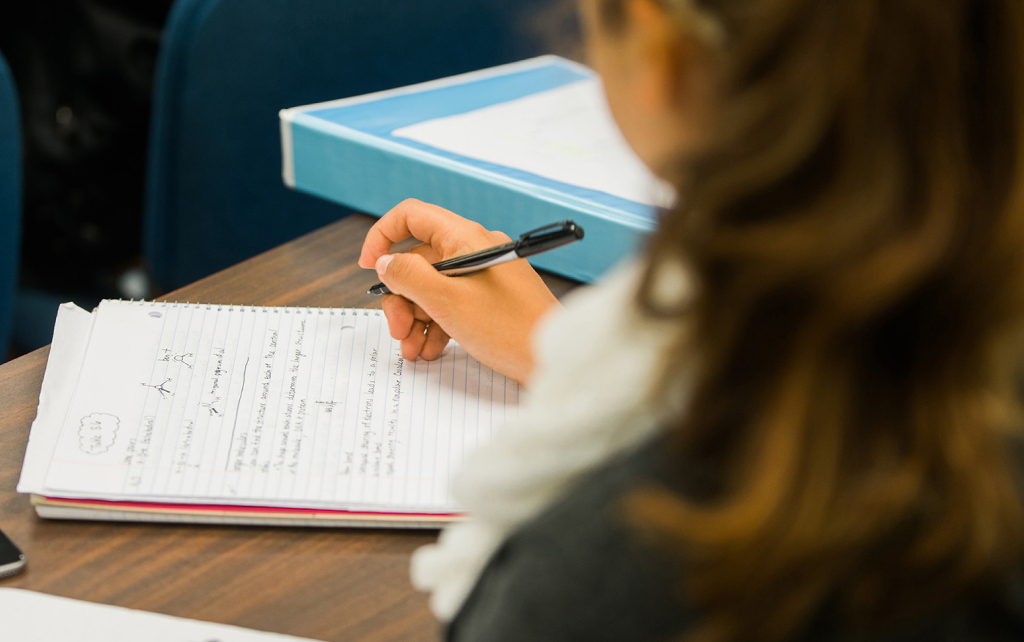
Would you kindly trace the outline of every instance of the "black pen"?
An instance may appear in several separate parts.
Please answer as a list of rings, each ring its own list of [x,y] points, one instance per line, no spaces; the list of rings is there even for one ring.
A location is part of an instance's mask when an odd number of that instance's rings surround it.
[[[539,228],[521,235],[518,240],[470,254],[435,263],[432,267],[449,276],[459,276],[473,273],[510,261],[531,256],[581,240],[584,236],[584,230],[569,219]],[[369,289],[368,294],[375,295],[389,294],[390,290],[383,283],[377,283]]]

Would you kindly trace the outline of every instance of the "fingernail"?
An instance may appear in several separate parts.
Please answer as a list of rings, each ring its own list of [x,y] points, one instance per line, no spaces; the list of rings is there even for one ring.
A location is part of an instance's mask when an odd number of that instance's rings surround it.
[[[389,254],[388,255],[384,255],[377,259],[375,266],[378,275],[383,276],[386,272],[388,266],[395,256]]]

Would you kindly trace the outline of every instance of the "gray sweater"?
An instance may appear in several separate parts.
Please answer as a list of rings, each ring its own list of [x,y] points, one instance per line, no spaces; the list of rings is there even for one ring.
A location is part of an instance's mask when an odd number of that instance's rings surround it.
[[[664,438],[658,438],[600,468],[559,501],[514,533],[494,555],[465,604],[446,632],[448,642],[661,642],[680,640],[698,619],[698,613],[680,596],[680,571],[666,555],[641,544],[614,514],[621,498],[636,486],[652,482],[678,490],[708,487],[697,468],[690,466],[689,479],[679,479],[661,455],[665,448]],[[1009,574],[1006,589],[996,596],[971,596],[904,629],[871,637],[889,642],[995,642],[1024,640],[1024,583],[1020,574]],[[799,636],[800,640],[846,641],[854,639],[825,611]]]

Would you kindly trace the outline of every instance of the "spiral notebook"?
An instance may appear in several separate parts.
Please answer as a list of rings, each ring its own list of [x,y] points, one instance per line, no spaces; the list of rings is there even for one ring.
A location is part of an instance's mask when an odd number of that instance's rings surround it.
[[[60,311],[18,491],[31,493],[39,515],[52,518],[310,525],[435,526],[457,518],[460,510],[449,493],[451,478],[465,456],[518,413],[518,384],[484,366],[453,341],[437,361],[404,360],[380,310],[287,308],[107,300],[91,314],[67,303]]]

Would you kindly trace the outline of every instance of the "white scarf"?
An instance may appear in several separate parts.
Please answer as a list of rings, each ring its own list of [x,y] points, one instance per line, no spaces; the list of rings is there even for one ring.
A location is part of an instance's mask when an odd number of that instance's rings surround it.
[[[534,336],[535,368],[526,400],[517,420],[503,427],[493,439],[470,456],[454,480],[453,494],[470,517],[443,530],[437,543],[419,548],[412,557],[411,576],[414,587],[431,593],[430,608],[441,621],[450,621],[461,607],[493,553],[511,532],[558,499],[581,477],[612,456],[644,440],[671,416],[678,416],[686,400],[652,403],[649,393],[661,372],[663,354],[674,336],[674,326],[640,317],[633,302],[641,274],[640,263],[631,263],[616,270],[599,285],[579,289],[565,298],[564,307],[546,315]],[[687,291],[685,275],[678,273],[669,285],[677,296]]]

